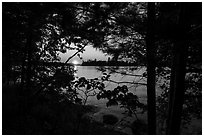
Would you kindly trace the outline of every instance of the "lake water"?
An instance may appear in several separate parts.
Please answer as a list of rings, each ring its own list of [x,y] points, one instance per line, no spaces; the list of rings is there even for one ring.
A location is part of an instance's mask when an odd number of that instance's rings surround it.
[[[112,68],[115,72],[116,71],[116,73],[111,73],[110,80],[117,82],[120,82],[120,84],[112,82],[105,82],[105,86],[107,90],[108,89],[112,90],[119,85],[121,85],[119,86],[125,85],[128,87],[129,91],[138,96],[141,102],[146,104],[147,94],[146,89],[146,85],[131,84],[140,82],[138,83],[146,84],[146,78],[142,77],[134,76],[135,75],[142,75],[145,71],[146,73],[146,68],[144,67],[127,66],[113,67],[107,66],[106,68],[105,66],[106,72],[106,73],[110,73]],[[98,71],[99,66],[75,66],[75,68],[73,69],[77,70],[75,76],[80,77],[84,77],[87,79],[100,78],[103,74],[103,72],[99,70]],[[96,97],[89,97],[87,101],[87,104],[91,105],[100,106],[104,106],[107,101],[105,100],[97,100]],[[157,88],[157,94],[160,93],[160,89]],[[128,74],[129,75],[124,75],[124,73]],[[119,72],[121,73],[117,73],[117,72]]]
[[[132,75],[142,75],[145,71],[146,73],[146,68],[144,67],[124,66],[122,66],[117,68],[107,67],[106,68],[106,73],[110,73],[110,69],[112,69],[118,72],[126,73],[131,75],[125,75],[118,73],[112,73],[110,78],[112,81],[121,82],[123,83],[119,85],[125,85],[130,89],[128,90],[134,94],[135,94],[139,97],[139,101],[145,104],[147,104],[147,90],[146,85],[129,84],[131,83],[129,82],[135,82],[135,83],[139,82],[145,84],[147,79],[145,78],[138,77]],[[91,117],[95,120],[99,122],[103,122],[103,115],[107,114],[111,114],[115,116],[120,120],[124,120],[122,122],[118,122],[115,126],[114,124],[114,129],[123,132],[127,134],[133,134],[131,128],[131,124],[135,119],[135,117],[132,117],[124,115],[124,109],[119,106],[114,106],[106,107],[107,100],[105,99],[97,100],[96,96],[92,96],[90,97],[89,97],[86,103],[88,105],[92,105],[96,106],[101,109],[97,112],[91,115]],[[84,77],[87,79],[100,78],[103,74],[103,72],[99,71],[97,66],[75,66],[74,70],[77,70],[75,76],[80,77]],[[190,132],[193,128],[196,129],[200,129],[202,124],[201,120],[197,120],[196,122],[194,119],[191,125],[188,125],[188,129],[183,129],[182,133],[187,134],[192,133]],[[116,83],[111,82],[107,82],[105,83],[106,89],[114,90],[113,89],[118,86],[118,84]],[[138,113],[137,116],[140,121],[142,121],[147,124],[147,114],[146,112],[142,114]],[[156,85],[156,96],[157,96],[163,91],[159,88],[160,87]],[[122,82],[127,82],[125,83]]]
[[[147,104],[147,89],[145,84],[147,79],[142,77],[134,76],[135,75],[142,75],[145,71],[146,73],[146,68],[144,67],[124,66],[121,66],[119,67],[105,67],[106,73],[110,73],[111,71],[110,70],[112,69],[117,72],[122,72],[123,74],[119,73],[111,73],[110,80],[117,82],[121,82],[120,86],[125,85],[128,87],[129,91],[138,96],[140,102],[146,104]],[[127,116],[127,114],[124,114],[125,110],[124,108],[120,108],[120,106],[112,106],[106,107],[107,100],[103,99],[97,100],[96,96],[93,96],[89,97],[86,103],[86,105],[92,105],[97,107],[101,109],[97,112],[91,115],[92,119],[99,122],[103,122],[103,116],[106,114],[110,114],[115,116],[122,122],[119,122],[113,127],[114,129],[125,133],[126,134],[132,134],[131,125],[132,122],[136,120],[137,119],[133,116]],[[75,66],[74,70],[77,70],[75,76],[80,77],[84,77],[87,79],[100,78],[103,74],[103,72],[97,69],[101,67],[95,66]],[[119,84],[112,82],[105,82],[105,86],[107,90],[108,89],[112,90],[119,85]],[[146,112],[144,113],[137,113],[137,115],[138,119],[139,119],[145,123],[147,122],[147,114]],[[157,86],[156,89],[156,94],[158,95],[161,91]],[[131,84],[132,82],[137,83],[143,83],[143,85]],[[125,73],[129,75],[124,75],[124,72]],[[82,94],[84,93],[79,93]]]

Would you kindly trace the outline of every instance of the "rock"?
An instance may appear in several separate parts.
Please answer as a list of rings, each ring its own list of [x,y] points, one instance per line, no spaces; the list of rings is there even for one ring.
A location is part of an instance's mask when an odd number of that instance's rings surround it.
[[[103,123],[106,124],[113,125],[118,122],[118,118],[115,116],[111,114],[105,114],[107,115],[103,115]]]
[[[147,125],[143,122],[139,120],[136,120],[132,123],[131,128],[134,135],[143,135],[147,134]]]

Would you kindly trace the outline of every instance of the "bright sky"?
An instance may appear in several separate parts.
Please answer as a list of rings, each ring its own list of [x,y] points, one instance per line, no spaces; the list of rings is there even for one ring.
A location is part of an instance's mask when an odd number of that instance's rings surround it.
[[[81,52],[81,57],[82,57],[84,61],[86,61],[90,59],[93,60],[95,59],[100,60],[106,60],[107,62],[109,56],[105,54],[101,51],[98,50],[94,48],[90,45],[90,46],[85,47],[85,50],[82,54]],[[61,60],[63,62],[64,62],[77,51],[75,50],[71,50],[64,54],[60,54]],[[72,63],[74,60],[79,62],[80,63],[83,61],[81,60],[80,59],[76,54],[76,56],[72,58],[69,62],[70,63]]]

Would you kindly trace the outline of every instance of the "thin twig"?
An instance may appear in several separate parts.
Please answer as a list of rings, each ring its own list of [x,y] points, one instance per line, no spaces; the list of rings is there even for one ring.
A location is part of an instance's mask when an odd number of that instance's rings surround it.
[[[146,83],[132,82],[124,81],[120,81],[122,82],[118,81],[108,80],[108,81],[118,84],[126,84],[124,83],[129,84],[133,84],[144,85],[148,85]]]
[[[84,49],[88,44],[85,45],[71,56],[65,61],[65,63],[66,65],[69,61],[71,59]]]
[[[137,75],[129,73],[126,73],[125,71],[125,73],[114,70],[111,70],[111,72],[117,73],[123,75],[131,76],[140,77],[145,77],[142,75]]]

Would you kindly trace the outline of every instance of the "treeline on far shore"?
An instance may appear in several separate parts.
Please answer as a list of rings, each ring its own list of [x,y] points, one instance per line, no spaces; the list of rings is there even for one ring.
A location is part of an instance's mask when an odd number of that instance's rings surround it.
[[[89,61],[84,61],[80,64],[76,64],[78,65],[85,66],[134,66],[139,64],[135,63],[134,63],[122,61],[100,61],[102,60],[97,61],[93,60],[94,61],[90,60],[87,60]],[[36,65],[51,66],[60,66],[67,65],[71,66],[69,65],[75,65],[71,63],[66,63],[66,64],[63,62],[33,62],[33,66],[34,64]]]
[[[139,64],[135,62],[134,63],[132,62],[116,61],[92,61],[88,60],[90,61],[84,61],[80,64],[78,64],[76,65],[83,66],[134,66],[141,65],[143,64]],[[67,66],[71,66],[75,64],[70,63],[66,63],[66,64],[63,62],[38,62],[32,61],[32,65],[35,66],[40,66],[38,65],[43,66],[65,66],[63,65]],[[20,64],[18,63],[12,64],[15,66],[19,66]]]
[[[80,65],[85,66],[134,66],[138,64],[130,62],[118,61],[85,61],[87,62],[82,62],[82,64]]]

